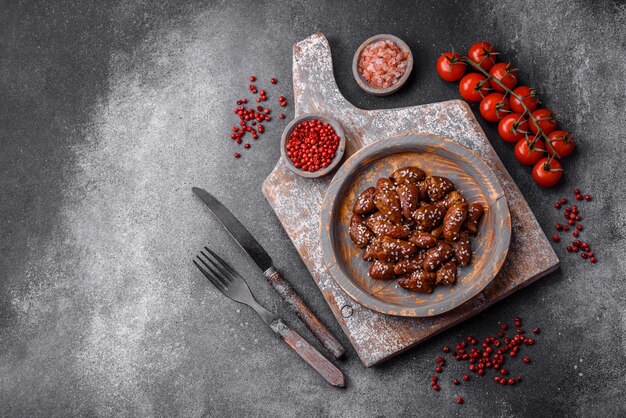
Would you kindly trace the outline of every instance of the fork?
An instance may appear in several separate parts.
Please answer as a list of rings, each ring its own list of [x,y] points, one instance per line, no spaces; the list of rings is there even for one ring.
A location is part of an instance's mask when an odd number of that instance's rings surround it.
[[[196,266],[213,285],[223,294],[230,299],[248,306],[255,310],[267,325],[290,347],[329,383],[334,386],[345,387],[345,378],[340,370],[302,337],[282,320],[262,306],[256,301],[243,277],[233,268],[207,247],[203,247],[207,254],[203,251],[192,261]]]

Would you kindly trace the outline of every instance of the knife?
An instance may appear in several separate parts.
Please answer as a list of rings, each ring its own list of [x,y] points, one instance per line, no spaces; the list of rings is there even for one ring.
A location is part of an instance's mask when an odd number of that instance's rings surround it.
[[[235,240],[260,268],[265,278],[296,313],[326,349],[337,359],[343,356],[345,349],[337,339],[332,335],[328,329],[316,316],[291,286],[281,275],[273,265],[271,258],[256,240],[225,206],[209,193],[201,188],[192,187],[194,194],[200,198]]]

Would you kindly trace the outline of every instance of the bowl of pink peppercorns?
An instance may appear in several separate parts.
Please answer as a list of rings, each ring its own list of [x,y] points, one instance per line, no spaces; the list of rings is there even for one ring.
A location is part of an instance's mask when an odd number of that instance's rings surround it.
[[[345,150],[346,138],[343,130],[337,121],[327,116],[308,114],[304,114],[291,121],[283,132],[281,140],[281,153],[288,168],[295,173],[303,177],[314,178],[323,176],[329,173],[338,165],[342,158]]]
[[[356,51],[353,61],[353,74],[358,85],[367,93],[378,96],[384,96],[392,94],[402,87],[407,80],[412,70],[413,64],[413,57],[410,49],[406,43],[397,37],[389,34],[379,34],[364,41]]]

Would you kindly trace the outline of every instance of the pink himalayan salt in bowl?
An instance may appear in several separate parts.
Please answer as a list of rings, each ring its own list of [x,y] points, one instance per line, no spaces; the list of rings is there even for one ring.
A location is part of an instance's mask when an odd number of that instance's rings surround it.
[[[359,61],[359,70],[361,75],[372,85],[377,88],[387,88],[396,83],[404,74],[406,70],[408,57],[409,55],[407,51],[402,51],[395,42],[387,40],[385,41],[381,40],[367,45],[362,52]]]
[[[377,35],[365,41],[356,52],[353,64],[353,72],[358,84],[368,93],[381,96],[393,93],[403,85],[412,69],[413,61],[411,51],[403,41],[393,35]]]

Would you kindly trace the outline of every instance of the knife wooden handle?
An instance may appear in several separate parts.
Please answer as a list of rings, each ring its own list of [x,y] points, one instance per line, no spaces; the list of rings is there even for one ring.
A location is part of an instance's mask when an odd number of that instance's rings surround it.
[[[280,319],[275,319],[270,326],[283,340],[288,345],[303,359],[323,377],[330,384],[337,387],[345,387],[345,378],[342,372],[332,363],[311,345],[295,331],[290,328]]]
[[[345,349],[337,339],[333,336],[325,325],[321,322],[290,285],[280,274],[275,268],[272,267],[263,273],[267,280],[296,313],[299,317],[334,358],[339,359],[345,353]]]

